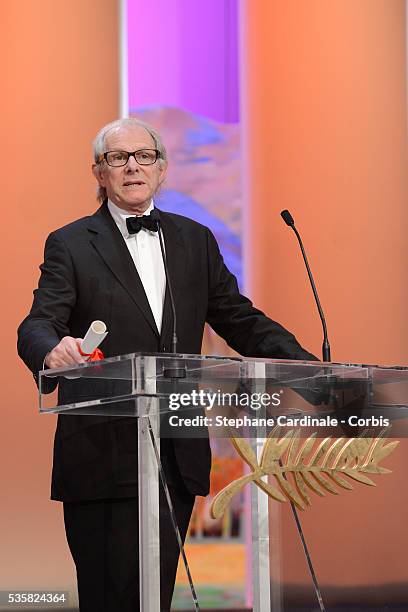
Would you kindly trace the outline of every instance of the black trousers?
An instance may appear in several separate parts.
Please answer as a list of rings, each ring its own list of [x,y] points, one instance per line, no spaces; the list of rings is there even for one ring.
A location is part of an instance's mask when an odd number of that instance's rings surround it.
[[[118,498],[107,500],[72,503],[64,503],[64,520],[68,544],[76,566],[80,612],[135,612],[139,609],[138,502],[137,498]],[[166,612],[170,610],[178,562],[179,551],[163,489],[160,485],[160,537],[161,611]],[[169,486],[179,528],[184,542],[195,499],[182,484],[177,483],[177,487]]]

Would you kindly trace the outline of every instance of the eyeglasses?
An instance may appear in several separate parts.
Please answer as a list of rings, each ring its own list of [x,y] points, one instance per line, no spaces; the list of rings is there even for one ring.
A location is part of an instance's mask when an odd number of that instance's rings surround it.
[[[139,165],[151,165],[155,163],[160,156],[160,152],[156,149],[141,149],[133,152],[129,152],[120,150],[116,151],[109,151],[100,155],[97,163],[102,162],[104,158],[108,165],[115,167],[125,166],[132,155]]]

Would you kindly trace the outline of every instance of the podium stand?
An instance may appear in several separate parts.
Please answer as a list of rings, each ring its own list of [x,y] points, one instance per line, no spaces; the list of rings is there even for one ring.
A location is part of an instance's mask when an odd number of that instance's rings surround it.
[[[160,612],[159,539],[159,494],[160,478],[166,479],[158,468],[161,437],[200,437],[208,435],[246,437],[258,457],[265,439],[269,434],[276,435],[275,425],[279,424],[283,432],[299,424],[314,432],[313,419],[327,420],[327,426],[321,424],[318,436],[355,437],[368,427],[371,436],[384,435],[387,419],[394,424],[393,437],[403,436],[408,403],[408,370],[404,368],[310,362],[229,358],[195,355],[144,354],[136,353],[72,367],[41,371],[39,376],[40,412],[52,414],[133,417],[137,419],[138,432],[140,588],[140,609],[144,612]],[[280,589],[281,564],[279,546],[270,541],[269,512],[271,505],[266,494],[252,484],[252,580],[254,612],[284,611]],[[337,419],[337,428],[329,424],[331,417]],[[192,609],[199,609],[199,604],[192,601]],[[59,394],[54,391],[58,380]]]

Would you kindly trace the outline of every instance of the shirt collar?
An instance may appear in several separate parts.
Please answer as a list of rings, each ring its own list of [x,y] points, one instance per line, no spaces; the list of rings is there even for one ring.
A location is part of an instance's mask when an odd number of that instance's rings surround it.
[[[135,216],[125,211],[117,206],[108,198],[108,208],[116,224],[124,237],[126,238],[130,236],[126,224],[126,219]],[[154,208],[154,203],[152,199],[150,204],[146,211],[141,215],[136,215],[139,216],[149,215]]]

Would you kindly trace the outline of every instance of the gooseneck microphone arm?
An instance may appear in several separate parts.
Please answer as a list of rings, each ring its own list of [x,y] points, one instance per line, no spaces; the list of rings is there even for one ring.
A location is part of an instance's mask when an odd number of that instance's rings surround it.
[[[323,329],[323,334],[324,338],[322,348],[323,362],[331,362],[331,354],[325,317],[322,309],[313,277],[302,241],[299,233],[295,225],[294,219],[288,210],[283,210],[281,213],[282,218],[288,226],[292,228],[298,240],[313,292]]]
[[[167,259],[165,253],[161,229],[160,217],[158,211],[154,208],[150,215],[156,222],[160,246],[162,257],[165,273],[166,281],[169,293],[173,319],[172,344],[172,353],[177,353],[177,345],[178,341],[177,336],[177,318],[174,297],[173,291],[167,264]]]

